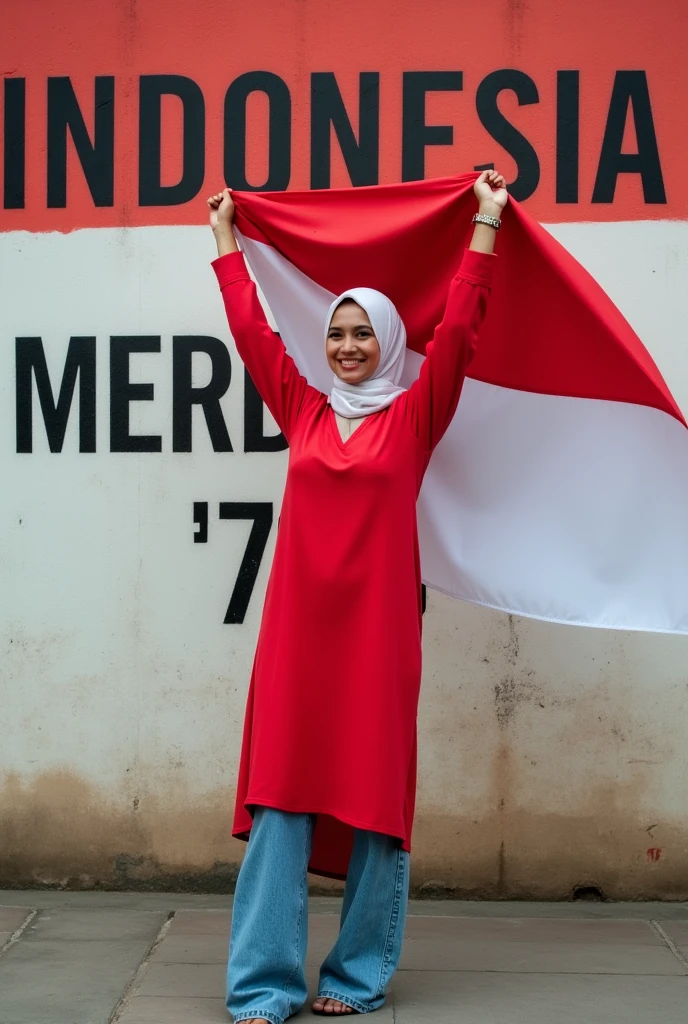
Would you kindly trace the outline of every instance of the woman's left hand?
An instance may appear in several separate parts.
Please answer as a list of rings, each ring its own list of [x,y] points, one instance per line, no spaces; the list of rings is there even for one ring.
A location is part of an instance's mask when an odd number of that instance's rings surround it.
[[[482,210],[492,207],[500,211],[504,208],[508,200],[505,177],[495,170],[484,170],[474,183],[474,192]]]

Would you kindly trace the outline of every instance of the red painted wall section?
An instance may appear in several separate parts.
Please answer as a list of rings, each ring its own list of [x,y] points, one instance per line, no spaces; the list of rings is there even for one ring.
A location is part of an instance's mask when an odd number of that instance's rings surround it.
[[[0,39],[0,69],[5,77],[2,164],[23,186],[23,207],[0,203],[0,230],[67,231],[80,227],[200,223],[205,217],[199,197],[223,186],[224,104],[228,87],[247,72],[267,72],[290,109],[275,104],[272,160],[283,169],[279,187],[311,188],[312,74],[332,72],[358,143],[360,73],[378,73],[379,91],[379,128],[377,181],[392,182],[407,176],[443,176],[493,161],[511,182],[526,171],[520,183],[532,213],[543,222],[686,218],[688,210],[684,178],[686,105],[684,74],[688,7],[680,0],[649,6],[641,0],[580,0],[575,4],[514,0],[484,6],[447,0],[422,5],[404,0],[337,0],[324,5],[313,0],[208,2],[201,8],[174,0],[90,0],[75,18],[73,3],[56,1],[15,5]],[[139,158],[143,144],[139,124],[141,76],[182,75],[192,96],[187,133],[196,171],[190,197],[166,206],[140,204]],[[48,78],[68,76],[91,143],[94,139],[96,76],[114,77],[97,99],[103,126],[113,114],[109,88],[115,100],[112,199],[97,205],[67,130],[66,205],[48,207]],[[258,186],[269,178],[269,99],[258,89],[245,101],[232,100],[235,116],[246,117],[241,165],[247,182]],[[165,95],[161,103],[159,184],[174,185],[182,177],[183,109],[180,97]],[[352,178],[332,130],[330,185],[347,186]],[[614,180],[613,196],[594,195],[601,162]],[[144,144],[150,145],[150,122],[143,126]],[[408,79],[412,72],[433,73],[424,79]],[[422,84],[428,88],[424,103],[417,98]],[[404,112],[404,73],[407,77],[407,102]],[[24,172],[18,167],[24,146]]]

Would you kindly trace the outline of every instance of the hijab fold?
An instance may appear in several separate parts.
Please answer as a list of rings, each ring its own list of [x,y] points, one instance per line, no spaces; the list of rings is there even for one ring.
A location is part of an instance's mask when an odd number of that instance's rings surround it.
[[[355,384],[349,383],[334,375],[329,401],[335,413],[347,418],[357,418],[375,413],[389,406],[405,389],[399,385],[404,366],[406,346],[406,330],[397,309],[388,297],[374,289],[362,287],[351,289],[339,295],[332,303],[327,314],[325,333],[327,337],[332,317],[339,304],[346,299],[352,299],[365,310],[380,347],[380,360],[375,372],[371,377]]]

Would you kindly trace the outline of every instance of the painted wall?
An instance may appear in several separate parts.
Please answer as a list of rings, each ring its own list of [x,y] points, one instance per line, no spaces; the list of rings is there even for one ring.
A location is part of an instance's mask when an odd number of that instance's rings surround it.
[[[0,326],[1,589],[0,884],[228,887],[245,848],[228,835],[246,690],[288,455],[245,377],[227,330],[209,263],[214,251],[202,200],[226,181],[235,188],[305,188],[406,180],[497,164],[513,191],[601,282],[648,346],[684,411],[688,412],[688,251],[684,60],[688,11],[680,0],[647,7],[641,0],[499,1],[487,10],[462,2],[259,0],[229,4],[209,0],[199,12],[175,0],[94,0],[78,12],[63,0],[38,0],[15,8],[0,40],[3,106],[0,229]],[[615,897],[688,898],[688,638],[575,629],[522,620],[428,594],[420,726],[420,772],[413,883],[426,892],[562,899],[582,885]],[[238,573],[250,532],[272,525],[256,577]],[[208,421],[193,389],[208,385],[218,394]],[[255,520],[233,518],[246,501]],[[339,743],[337,722],[322,722]]]

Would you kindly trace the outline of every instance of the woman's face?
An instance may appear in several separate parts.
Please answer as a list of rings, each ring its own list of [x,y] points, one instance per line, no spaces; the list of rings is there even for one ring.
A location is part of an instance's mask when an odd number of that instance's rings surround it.
[[[326,354],[331,369],[342,380],[351,384],[359,383],[373,375],[380,362],[380,347],[367,314],[364,309],[351,299],[347,299],[338,305],[332,317],[328,331],[326,343]]]

